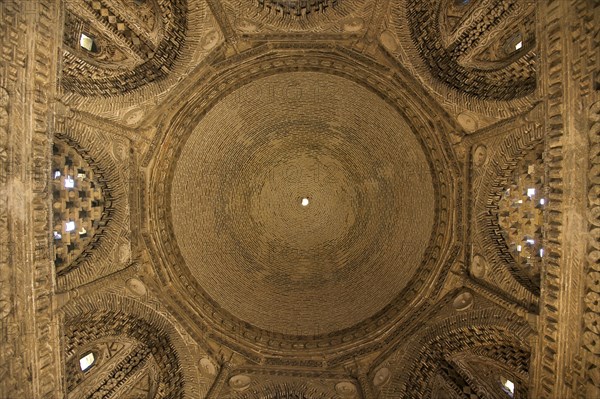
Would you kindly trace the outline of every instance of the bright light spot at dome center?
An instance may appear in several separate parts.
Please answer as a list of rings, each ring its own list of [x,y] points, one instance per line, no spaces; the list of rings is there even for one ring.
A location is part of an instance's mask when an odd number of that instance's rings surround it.
[[[305,197],[306,198],[302,198],[301,203],[301,205],[305,207],[306,206],[308,206],[310,201],[309,200],[309,199]]]

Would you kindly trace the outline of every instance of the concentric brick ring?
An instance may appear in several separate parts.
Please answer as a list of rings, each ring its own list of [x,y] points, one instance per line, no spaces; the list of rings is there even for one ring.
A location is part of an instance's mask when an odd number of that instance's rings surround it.
[[[434,221],[434,190],[428,162],[417,138],[394,108],[365,88],[340,77],[312,72],[280,74],[256,80],[225,97],[207,113],[188,138],[178,159],[171,188],[171,217],[178,247],[191,274],[210,297],[229,313],[259,328],[288,334],[303,335],[328,333],[352,326],[373,315],[393,301],[411,279],[421,262],[430,239]],[[308,199],[308,205],[302,206],[302,198]]]

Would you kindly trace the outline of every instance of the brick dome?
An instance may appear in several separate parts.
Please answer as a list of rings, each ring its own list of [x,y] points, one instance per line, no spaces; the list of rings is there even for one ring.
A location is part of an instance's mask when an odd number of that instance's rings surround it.
[[[434,190],[427,159],[415,134],[396,110],[367,89],[343,78],[320,73],[299,72],[281,74],[256,80],[230,94],[213,107],[193,130],[182,150],[175,169],[171,192],[171,215],[176,240],[189,271],[209,296],[228,312],[242,320],[265,330],[301,335],[328,333],[349,327],[375,314],[392,301],[407,284],[419,265],[429,242],[434,221]]]

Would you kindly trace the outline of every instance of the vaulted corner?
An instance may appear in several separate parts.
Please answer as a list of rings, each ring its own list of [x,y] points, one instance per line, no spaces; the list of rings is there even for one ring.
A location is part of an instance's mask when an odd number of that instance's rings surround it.
[[[187,12],[187,0],[161,0],[125,1],[120,4],[109,1],[82,0],[65,2],[65,24],[63,44],[63,76],[62,83],[65,89],[83,95],[113,95],[133,90],[143,85],[165,77],[172,68],[184,44]]]
[[[600,6],[593,1],[461,0],[9,0],[0,3],[0,256],[0,399],[28,398],[223,399],[456,399],[592,398],[600,396],[598,223],[599,47]]]

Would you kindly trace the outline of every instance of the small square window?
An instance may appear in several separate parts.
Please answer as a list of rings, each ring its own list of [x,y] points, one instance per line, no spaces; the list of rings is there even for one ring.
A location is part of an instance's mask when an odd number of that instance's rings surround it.
[[[519,50],[520,49],[523,47],[523,43],[524,42],[520,41],[515,45],[515,50]]]
[[[65,231],[70,232],[75,230],[75,223],[74,221],[70,221],[66,223],[66,226]]]
[[[91,52],[95,51],[95,43],[93,38],[89,36],[84,33],[82,33],[80,37],[80,47],[86,50]]]
[[[79,359],[79,362],[81,371],[87,371],[95,362],[95,358],[94,354],[91,352],[84,356]]]
[[[73,178],[69,175],[65,178],[64,183],[65,188],[74,188],[75,184],[75,182]]]

